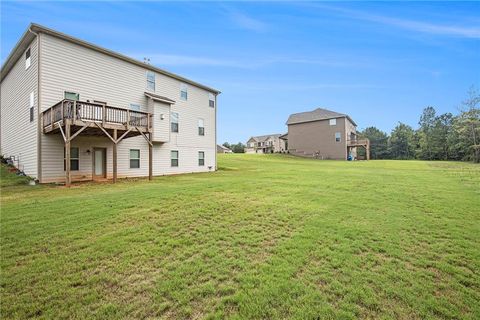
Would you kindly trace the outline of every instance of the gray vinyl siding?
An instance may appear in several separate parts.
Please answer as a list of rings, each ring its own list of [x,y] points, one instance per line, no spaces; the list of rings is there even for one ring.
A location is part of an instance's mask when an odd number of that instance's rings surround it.
[[[31,65],[26,71],[25,66],[25,51],[20,57],[1,83],[0,96],[1,94],[0,113],[0,144],[1,154],[5,156],[15,156],[20,160],[14,164],[20,169],[24,171],[27,175],[37,178],[37,145],[38,125],[37,120],[38,90],[37,86],[38,76],[37,77],[38,67],[37,41],[36,37],[31,43],[29,47],[31,51]],[[32,122],[30,120],[30,93],[34,91],[34,118]]]
[[[142,111],[153,112],[153,105],[143,94],[147,91],[146,78],[146,69],[82,46],[65,41],[49,35],[43,35],[41,44],[42,62],[41,66],[42,82],[42,96],[41,107],[44,111],[62,99],[65,91],[79,92],[81,100],[96,100],[103,101],[112,106],[126,108],[132,103],[140,105]],[[215,154],[216,150],[215,131],[215,108],[209,107],[208,91],[188,84],[188,101],[180,100],[180,81],[162,74],[156,73],[155,93],[176,100],[170,111],[179,113],[179,133],[170,133],[169,141],[162,143],[154,143],[153,152],[153,174],[158,175],[205,171],[209,171],[209,166],[215,169]],[[118,147],[118,177],[148,176],[148,145],[142,136],[122,140]],[[63,163],[63,143],[60,135],[41,135],[43,182],[56,181],[64,181]],[[80,145],[80,172],[73,172],[72,177],[90,179],[92,171],[92,151],[89,155],[86,150],[96,147],[107,146],[107,178],[112,176],[112,142],[106,138],[77,137],[72,141],[72,146]],[[141,149],[140,169],[129,169],[129,149]],[[170,164],[170,150],[179,150],[179,166],[172,168]],[[198,136],[198,118],[203,118],[205,122],[205,136]],[[198,151],[205,151],[205,166],[198,167]],[[170,129],[169,118],[167,114],[162,122]],[[154,126],[159,116],[154,114]],[[165,131],[161,129],[163,137]]]

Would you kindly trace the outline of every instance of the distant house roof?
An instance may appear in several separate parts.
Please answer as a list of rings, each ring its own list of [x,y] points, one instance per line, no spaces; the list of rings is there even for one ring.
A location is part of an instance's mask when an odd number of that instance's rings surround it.
[[[288,133],[284,133],[286,134],[281,135],[279,138],[283,140],[288,140]]]
[[[356,124],[348,115],[336,112],[321,108],[318,108],[312,111],[291,114],[286,123],[287,125],[314,121],[331,119],[344,117],[348,118],[356,127]]]
[[[228,152],[232,152],[232,151],[231,149],[226,147],[222,145],[218,145],[217,143],[217,150],[223,150]]]
[[[278,138],[282,135],[280,134],[272,134],[268,135],[256,136],[251,137],[248,141],[253,140],[257,142],[261,142],[265,141],[269,138],[271,137],[274,138]]]

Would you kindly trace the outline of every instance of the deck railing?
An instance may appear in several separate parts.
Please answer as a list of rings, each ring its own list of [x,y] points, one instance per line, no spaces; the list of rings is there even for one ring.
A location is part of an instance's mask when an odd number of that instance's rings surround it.
[[[351,140],[347,140],[347,145],[351,146],[360,145],[366,145],[370,142],[369,141],[368,139],[349,139]]]
[[[103,104],[81,101],[76,101],[64,99],[43,112],[43,126],[46,127],[61,120],[68,119],[95,122],[113,124],[117,124],[125,126],[132,126],[150,129],[152,124],[151,117],[152,115],[148,113],[109,106]]]

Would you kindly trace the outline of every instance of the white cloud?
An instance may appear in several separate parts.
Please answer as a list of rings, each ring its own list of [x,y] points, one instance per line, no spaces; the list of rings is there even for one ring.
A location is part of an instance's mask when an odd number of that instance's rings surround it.
[[[437,24],[433,23],[393,17],[371,14],[367,12],[363,11],[347,9],[334,6],[324,5],[314,5],[318,8],[320,8],[338,12],[347,16],[355,19],[369,21],[381,24],[388,25],[404,29],[422,33],[471,38],[480,39],[480,26],[467,26],[448,24]]]
[[[245,29],[258,32],[264,32],[268,29],[268,25],[262,21],[246,15],[240,12],[236,11],[230,11],[230,17],[233,22],[238,26],[244,29]]]

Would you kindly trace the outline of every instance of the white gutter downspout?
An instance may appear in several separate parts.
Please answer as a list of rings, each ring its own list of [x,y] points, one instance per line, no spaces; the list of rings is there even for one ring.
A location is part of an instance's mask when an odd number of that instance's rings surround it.
[[[40,34],[33,31],[31,25],[28,30],[36,36],[37,42],[37,180],[42,184],[42,161],[41,142],[42,126],[41,111],[40,113],[41,107],[41,92],[40,87],[41,89],[40,81],[41,77],[40,76],[40,50],[41,52]]]

